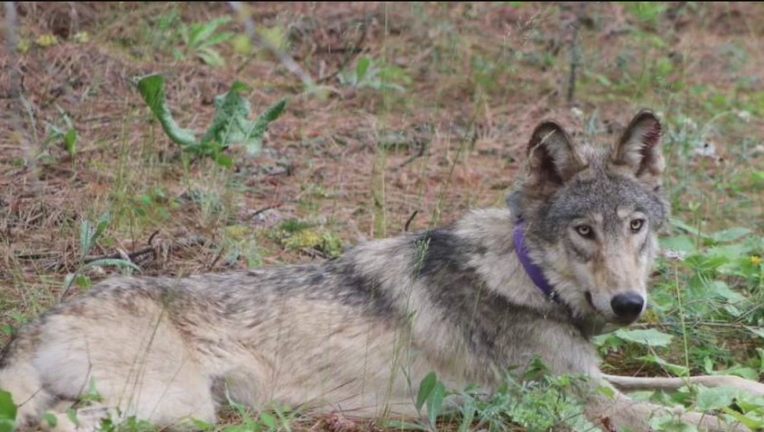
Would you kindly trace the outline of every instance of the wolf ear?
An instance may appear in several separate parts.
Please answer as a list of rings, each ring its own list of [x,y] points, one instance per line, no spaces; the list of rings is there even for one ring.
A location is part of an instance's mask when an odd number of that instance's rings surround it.
[[[561,126],[554,122],[547,121],[538,125],[533,132],[528,147],[528,156],[530,167],[530,177],[533,184],[538,185],[560,186],[577,172],[581,170],[585,165],[578,154],[569,136]]]
[[[665,166],[662,150],[662,126],[656,115],[651,110],[641,110],[633,119],[625,130],[617,144],[612,160],[615,165],[628,167],[638,179],[652,187],[660,186],[660,179],[663,173]]]

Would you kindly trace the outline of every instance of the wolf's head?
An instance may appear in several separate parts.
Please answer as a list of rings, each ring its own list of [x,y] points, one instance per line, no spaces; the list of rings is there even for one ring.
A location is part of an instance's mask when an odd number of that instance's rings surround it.
[[[643,110],[636,115],[613,147],[599,149],[574,143],[564,129],[554,122],[542,122],[533,132],[528,148],[528,172],[518,191],[510,200],[510,207],[515,215],[524,219],[528,225],[526,236],[531,258],[539,265],[561,300],[579,317],[599,315],[612,324],[627,325],[638,319],[644,312],[647,300],[647,282],[658,246],[656,232],[666,222],[670,209],[661,189],[664,164],[661,146],[662,128],[660,121],[651,111]]]

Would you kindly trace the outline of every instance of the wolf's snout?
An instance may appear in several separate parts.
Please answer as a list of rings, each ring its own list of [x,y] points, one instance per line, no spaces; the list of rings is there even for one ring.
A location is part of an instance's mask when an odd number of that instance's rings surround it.
[[[611,306],[616,317],[620,320],[626,322],[632,322],[639,318],[644,306],[644,299],[640,294],[631,292],[617,295],[611,300]]]

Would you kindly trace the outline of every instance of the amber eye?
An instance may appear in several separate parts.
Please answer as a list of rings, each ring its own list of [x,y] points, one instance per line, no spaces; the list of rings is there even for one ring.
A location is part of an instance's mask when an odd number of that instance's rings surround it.
[[[635,219],[631,221],[630,226],[631,230],[635,233],[640,231],[644,224],[644,219]]]
[[[590,239],[593,237],[593,231],[591,227],[587,225],[580,225],[575,228],[575,229],[579,235],[580,235],[585,238]]]

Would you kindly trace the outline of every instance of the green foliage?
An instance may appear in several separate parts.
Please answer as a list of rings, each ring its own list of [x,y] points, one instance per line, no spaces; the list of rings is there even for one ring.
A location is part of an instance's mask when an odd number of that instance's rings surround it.
[[[133,212],[138,216],[153,221],[161,220],[162,221],[168,221],[172,218],[170,211],[180,209],[179,199],[168,196],[166,192],[161,188],[154,188],[144,193],[130,198]]]
[[[321,253],[331,258],[339,257],[343,250],[343,245],[341,240],[335,235],[323,228],[314,226],[313,224],[294,220],[288,220],[281,223],[278,228],[269,233],[269,237],[276,241],[288,250],[305,251],[312,251]]]
[[[591,431],[597,428],[585,418],[583,402],[574,395],[583,390],[587,378],[576,375],[558,375],[548,374],[533,380],[519,382],[508,376],[507,382],[493,395],[487,397],[474,389],[469,389],[460,393],[465,402],[461,408],[462,421],[460,431],[468,430],[469,425],[465,420],[472,419],[477,423],[477,427],[489,431],[505,431],[514,430],[508,425],[512,424],[521,426],[530,431],[538,431],[557,430],[563,427],[575,431]]]
[[[100,422],[100,432],[151,432],[160,430],[160,429],[148,421],[142,420],[138,420],[134,415],[126,419],[122,422],[116,423],[112,420],[108,418],[105,419]]]
[[[597,429],[584,416],[584,404],[575,396],[586,389],[587,378],[579,375],[549,375],[547,367],[536,357],[522,381],[516,380],[513,376],[508,374],[504,383],[495,394],[487,395],[478,387],[470,386],[461,391],[448,390],[432,371],[421,381],[415,404],[420,415],[423,407],[427,407],[427,414],[419,423],[399,422],[390,422],[385,426],[399,429],[428,431],[439,430],[435,421],[451,415],[457,416],[446,420],[459,423],[459,432],[466,432],[472,430],[503,431],[515,430],[513,425],[519,425],[530,431],[556,430],[563,426],[575,431],[591,431]],[[459,410],[447,415],[445,409],[455,397],[460,399]]]
[[[652,2],[618,2],[623,4],[628,12],[634,15],[641,24],[649,26],[653,28],[657,25],[660,18],[668,8],[668,5],[664,3]]]
[[[0,388],[0,432],[11,432],[15,429],[17,410],[17,406],[14,402],[10,393]]]
[[[619,329],[614,334],[614,336],[622,340],[635,343],[642,344],[649,347],[667,347],[672,343],[673,336],[660,331],[656,329]]]
[[[111,221],[110,215],[106,212],[99,220],[95,228],[90,221],[84,220],[81,225],[80,236],[81,263],[76,271],[65,278],[63,296],[70,290],[71,286],[75,283],[82,288],[89,288],[91,284],[90,278],[82,272],[94,267],[117,267],[128,270],[140,271],[140,268],[131,262],[123,259],[102,258],[88,261],[88,255],[105,231]]]
[[[291,424],[299,414],[288,407],[274,407],[269,410],[261,410],[256,418],[252,416],[248,407],[233,401],[229,400],[230,405],[238,414],[241,418],[241,423],[229,425],[222,430],[225,432],[257,432],[286,431],[288,432],[292,430]],[[201,430],[215,430],[214,426],[197,422],[197,427]]]
[[[173,56],[177,60],[185,60],[190,57],[198,59],[210,66],[217,67],[225,66],[225,61],[218,50],[219,45],[233,39],[234,34],[229,32],[217,32],[221,27],[231,22],[232,18],[227,16],[213,19],[206,22],[187,24],[182,21],[177,11],[173,11],[157,19],[154,31],[154,44],[158,49],[169,45]]]
[[[163,76],[159,75],[150,75],[138,81],[138,88],[146,103],[159,121],[168,137],[175,143],[188,148],[198,145],[193,132],[189,130],[180,128],[173,118],[168,106],[165,91],[165,81]]]
[[[392,65],[386,65],[367,57],[362,57],[358,61],[355,69],[345,70],[339,74],[339,81],[341,85],[349,87],[360,88],[371,88],[378,91],[385,92],[405,92],[405,88],[398,83],[408,84],[412,81],[402,68]]]
[[[430,372],[422,381],[419,388],[416,403],[417,410],[421,413],[422,408],[426,403],[427,409],[427,418],[429,430],[437,431],[436,422],[437,418],[441,415],[444,400],[447,395],[445,385],[439,380],[434,372]]]
[[[251,91],[248,87],[236,81],[228,93],[215,99],[217,113],[213,123],[202,138],[202,143],[212,142],[223,143],[241,142],[250,156],[258,156],[262,150],[262,144],[263,138],[269,124],[279,118],[286,108],[286,100],[282,99],[265,111],[254,123],[248,120],[251,113],[251,104],[239,95],[239,91]]]
[[[240,95],[240,91],[252,91],[249,87],[239,82],[235,82],[227,93],[219,96],[215,99],[216,115],[211,125],[199,142],[191,130],[180,128],[173,118],[167,103],[164,77],[160,75],[151,75],[138,80],[138,88],[146,103],[159,121],[168,137],[185,151],[196,157],[206,156],[211,158],[221,165],[229,168],[232,164],[231,159],[221,153],[230,145],[239,144],[244,146],[250,156],[256,156],[260,154],[265,133],[269,124],[279,118],[286,108],[286,100],[282,99],[270,107],[253,122],[249,120],[251,109],[250,103]]]
[[[186,26],[185,24],[180,27],[181,36],[185,44],[188,55],[193,55],[199,58],[207,64],[211,66],[221,66],[225,65],[225,61],[214,47],[229,40],[233,37],[233,33],[221,33],[215,34],[218,28],[232,21],[232,17],[220,17],[205,23],[197,23]]]
[[[48,135],[46,139],[43,143],[43,147],[47,147],[52,142],[56,142],[62,144],[68,155],[73,159],[75,158],[77,152],[78,134],[70,117],[60,106],[56,105],[61,115],[63,122],[63,126],[51,123],[47,123],[48,131]]]

